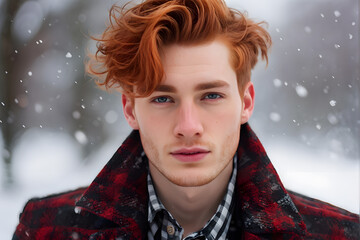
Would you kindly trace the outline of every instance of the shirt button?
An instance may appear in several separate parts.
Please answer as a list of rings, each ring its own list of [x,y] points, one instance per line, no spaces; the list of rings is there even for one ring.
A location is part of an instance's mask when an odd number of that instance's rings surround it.
[[[175,231],[174,227],[172,225],[168,225],[167,228],[167,233],[172,236],[173,234],[174,236]]]

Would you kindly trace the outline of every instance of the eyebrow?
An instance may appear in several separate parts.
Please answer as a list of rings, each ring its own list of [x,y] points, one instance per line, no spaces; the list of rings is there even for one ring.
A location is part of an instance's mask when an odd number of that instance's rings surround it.
[[[160,92],[167,92],[176,93],[176,88],[170,85],[161,84],[159,85],[155,88],[155,91]]]
[[[212,88],[229,87],[231,86],[226,82],[222,80],[214,80],[216,81],[207,82],[198,84],[195,88],[196,91],[212,89]]]
[[[208,90],[208,89],[224,87],[229,87],[229,84],[226,82],[222,80],[216,80],[209,82],[201,83],[195,86],[195,91]],[[177,92],[176,88],[170,85],[162,84],[161,84],[156,87],[155,91],[160,92],[166,92],[175,93]]]

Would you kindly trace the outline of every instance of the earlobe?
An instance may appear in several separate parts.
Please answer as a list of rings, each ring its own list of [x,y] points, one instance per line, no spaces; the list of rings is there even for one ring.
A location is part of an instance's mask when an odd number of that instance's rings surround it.
[[[247,122],[251,116],[253,112],[254,104],[254,100],[255,96],[254,87],[252,82],[248,82],[245,87],[244,91],[243,100],[243,104],[242,102],[243,107],[241,117],[241,124],[243,124]]]
[[[123,110],[125,118],[130,126],[131,127],[136,130],[140,129],[139,128],[139,127],[135,113],[134,102],[132,99],[124,94],[122,94],[122,100]]]

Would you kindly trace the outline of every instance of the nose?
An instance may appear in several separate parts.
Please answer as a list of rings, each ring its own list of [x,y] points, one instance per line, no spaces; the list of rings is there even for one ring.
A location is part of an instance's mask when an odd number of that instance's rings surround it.
[[[184,103],[180,104],[177,110],[176,123],[175,127],[174,128],[174,133],[176,137],[190,139],[194,137],[198,137],[202,135],[203,133],[203,126],[200,117],[200,113],[195,104],[191,102],[187,103]]]

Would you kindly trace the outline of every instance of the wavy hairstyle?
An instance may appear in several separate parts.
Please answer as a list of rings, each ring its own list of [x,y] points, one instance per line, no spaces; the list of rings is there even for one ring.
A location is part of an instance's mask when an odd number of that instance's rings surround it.
[[[110,23],[100,38],[92,38],[97,41],[97,52],[89,57],[87,64],[87,71],[97,79],[97,83],[107,88],[120,87],[123,93],[133,97],[145,97],[150,95],[160,83],[164,76],[160,53],[162,47],[172,44],[199,44],[219,38],[225,41],[230,48],[232,55],[230,60],[237,75],[239,89],[241,96],[244,85],[250,80],[251,70],[256,64],[259,55],[268,62],[267,52],[271,44],[270,34],[261,26],[263,22],[257,23],[247,18],[246,14],[233,9],[228,8],[223,0],[148,0],[126,10],[127,5],[120,7],[115,5],[110,9],[109,16]]]

